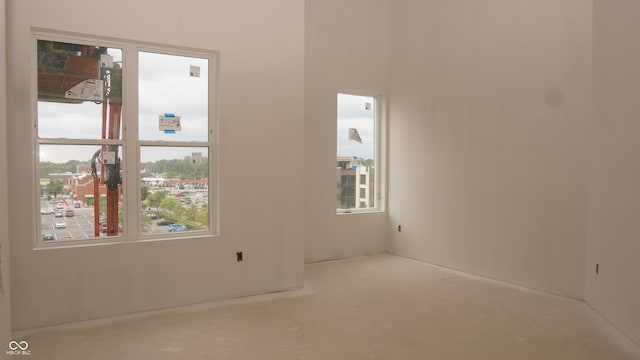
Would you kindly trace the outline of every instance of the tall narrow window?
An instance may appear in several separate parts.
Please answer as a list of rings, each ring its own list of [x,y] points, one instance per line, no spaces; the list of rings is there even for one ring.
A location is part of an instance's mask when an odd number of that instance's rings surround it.
[[[378,99],[374,96],[340,93],[337,96],[337,171],[336,208],[338,213],[358,212],[379,210],[379,186],[375,178],[379,172],[380,130]]]

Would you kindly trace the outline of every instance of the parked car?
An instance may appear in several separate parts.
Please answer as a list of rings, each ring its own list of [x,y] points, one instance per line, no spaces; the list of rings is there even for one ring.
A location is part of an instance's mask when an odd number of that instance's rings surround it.
[[[168,228],[170,232],[176,232],[183,231],[187,230],[187,227],[185,225],[173,224],[171,226],[170,224]]]
[[[63,221],[57,221],[55,224],[55,228],[57,229],[61,229],[66,228],[66,223]]]
[[[175,222],[167,220],[159,220],[158,222],[157,220],[157,225],[163,226],[175,224]]]
[[[74,214],[74,210],[70,209],[67,209],[64,214],[65,217],[72,217],[76,214]]]
[[[100,233],[107,233],[107,224],[105,223],[101,223],[100,226],[100,230],[99,228]],[[123,230],[123,227],[120,225],[118,226],[118,230],[121,234]]]
[[[64,208],[64,204],[62,202],[58,202],[55,207],[57,209],[62,209]]]
[[[55,215],[53,216],[58,217],[63,217],[63,212],[61,210],[57,210],[56,212],[55,210]]]
[[[42,236],[42,240],[44,241],[48,241],[55,240],[55,236],[52,234],[43,234]]]
[[[41,208],[41,214],[45,215],[48,214],[52,214],[54,213],[53,209],[49,208]]]

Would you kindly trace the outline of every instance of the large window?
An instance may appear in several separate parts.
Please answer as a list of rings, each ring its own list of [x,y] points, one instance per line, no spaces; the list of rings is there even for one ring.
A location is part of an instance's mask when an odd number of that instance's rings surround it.
[[[37,32],[33,35],[36,58],[34,64],[36,97],[34,136],[36,150],[37,196],[37,210],[41,217],[38,226],[40,244],[154,238],[166,238],[215,234],[215,141],[214,52],[146,45],[128,41],[106,40]]]
[[[380,101],[379,97],[358,94],[338,93],[337,98],[337,174],[336,205],[337,213],[347,213],[380,210],[381,187],[376,179],[380,178],[381,168],[381,122]]]

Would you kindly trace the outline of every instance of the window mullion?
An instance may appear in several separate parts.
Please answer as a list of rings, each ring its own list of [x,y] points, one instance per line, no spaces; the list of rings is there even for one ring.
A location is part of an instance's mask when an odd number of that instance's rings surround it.
[[[123,77],[123,97],[125,105],[123,108],[123,139],[125,143],[125,150],[124,152],[127,166],[125,170],[125,176],[128,184],[124,190],[126,198],[131,200],[126,203],[124,210],[126,222],[126,234],[130,237],[137,238],[140,232],[139,217],[139,211],[141,204],[139,188],[140,181],[139,160],[139,146],[137,142],[138,134],[137,124],[138,104],[138,68],[137,46],[130,44],[124,50],[124,57],[127,64],[124,70]]]

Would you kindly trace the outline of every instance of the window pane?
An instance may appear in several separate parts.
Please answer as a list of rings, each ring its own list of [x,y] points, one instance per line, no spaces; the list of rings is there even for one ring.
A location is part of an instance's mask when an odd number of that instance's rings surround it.
[[[40,211],[41,217],[40,236],[43,241],[78,240],[107,236],[118,236],[123,230],[123,198],[121,188],[122,172],[120,168],[121,150],[120,146],[81,145],[53,145],[45,144],[39,146],[40,196]]]
[[[139,52],[139,139],[144,140],[190,141],[208,141],[208,59],[144,52]]]
[[[121,126],[119,116],[116,122],[110,123],[107,119],[103,119],[103,106],[112,105],[118,113],[122,103],[122,50],[118,49],[89,45],[65,43],[52,41],[37,40],[38,68],[38,136],[44,138],[93,139],[106,138],[111,127],[112,139],[119,138]]]
[[[375,130],[376,124],[375,98],[370,96],[363,96],[347,94],[338,94],[337,103],[337,190],[337,209],[347,210],[357,208],[372,208],[376,206],[374,200],[374,171],[376,164],[375,160],[376,138]]]
[[[144,234],[160,234],[173,232],[209,230],[209,170],[208,155],[209,149],[205,147],[184,147],[144,146],[140,148],[141,170],[141,218],[142,230]]]

